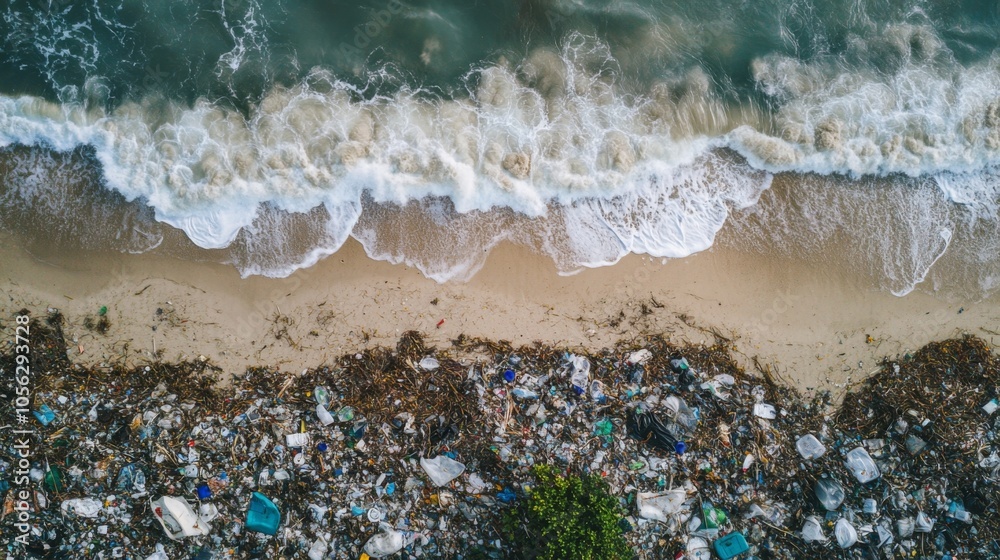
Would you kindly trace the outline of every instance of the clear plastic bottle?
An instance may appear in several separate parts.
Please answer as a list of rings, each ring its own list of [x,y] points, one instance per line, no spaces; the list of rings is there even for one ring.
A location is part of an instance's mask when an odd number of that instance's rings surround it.
[[[796,447],[800,455],[806,460],[811,460],[816,459],[825,454],[826,450],[825,446],[814,436],[812,434],[808,434],[801,437],[796,441]]]
[[[578,395],[582,395],[587,389],[589,384],[590,362],[586,357],[580,356],[573,356],[571,359],[572,370],[571,371],[571,382],[573,389]]]
[[[517,398],[526,400],[537,399],[539,395],[535,391],[521,387],[515,387],[512,392],[513,396]]]

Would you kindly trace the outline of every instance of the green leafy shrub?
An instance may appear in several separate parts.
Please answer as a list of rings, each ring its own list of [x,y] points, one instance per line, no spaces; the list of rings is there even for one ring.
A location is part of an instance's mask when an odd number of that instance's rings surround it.
[[[623,536],[621,526],[622,512],[617,499],[609,494],[607,482],[595,475],[580,476],[570,475],[563,476],[557,469],[547,465],[536,465],[533,470],[536,483],[525,499],[505,516],[505,528],[514,558],[528,560],[630,560],[633,555]]]

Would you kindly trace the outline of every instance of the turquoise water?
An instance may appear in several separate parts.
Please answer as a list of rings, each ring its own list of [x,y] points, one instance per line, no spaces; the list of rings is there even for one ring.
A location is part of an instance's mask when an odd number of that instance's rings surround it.
[[[828,250],[865,269],[875,285],[903,295],[925,280],[932,289],[956,285],[979,295],[991,293],[1000,280],[996,166],[1000,159],[1000,11],[996,2],[737,1],[665,2],[581,1],[256,1],[252,0],[132,1],[16,0],[1,7],[5,39],[0,50],[1,225],[53,242],[136,252],[158,250],[173,230],[248,274],[283,276],[333,253],[351,236],[374,258],[410,263],[438,281],[470,278],[498,242],[519,242],[551,257],[561,273],[612,264],[631,252],[676,259],[721,243],[742,249],[814,259]]]

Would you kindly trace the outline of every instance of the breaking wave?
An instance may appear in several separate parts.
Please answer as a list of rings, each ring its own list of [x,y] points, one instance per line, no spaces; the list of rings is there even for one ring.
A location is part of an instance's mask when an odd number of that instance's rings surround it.
[[[997,222],[997,167],[1000,157],[1000,54],[959,63],[953,48],[929,25],[893,24],[868,41],[852,35],[838,54],[799,57],[773,52],[750,60],[750,89],[742,89],[695,63],[651,79],[634,79],[631,63],[605,41],[573,31],[553,48],[537,47],[519,60],[502,55],[467,72],[453,88],[417,87],[390,63],[346,80],[319,65],[288,86],[275,83],[246,108],[200,96],[187,102],[152,90],[120,101],[109,78],[89,76],[80,87],[60,86],[56,97],[0,95],[0,146],[5,147],[1,222],[10,227],[30,213],[73,221],[81,197],[106,198],[91,217],[115,215],[115,234],[100,242],[129,251],[151,250],[163,239],[157,223],[180,229],[197,247],[222,250],[244,275],[285,276],[334,252],[353,235],[373,258],[414,265],[434,280],[469,279],[483,264],[490,249],[504,241],[526,244],[551,257],[562,274],[615,263],[630,252],[677,259],[709,248],[726,224],[741,234],[740,246],[804,252],[843,229],[852,229],[850,246],[880,285],[902,296],[927,278],[935,263],[950,251],[992,271],[996,260],[972,233]],[[241,25],[226,25],[235,45],[219,60],[218,75],[237,76],[247,52],[269,48],[251,40],[266,23],[251,12]],[[795,178],[794,198],[770,192],[775,175]],[[998,282],[992,272],[976,276],[979,287],[990,292]],[[61,237],[83,231],[78,219]],[[58,155],[83,149],[88,152],[74,159]]]

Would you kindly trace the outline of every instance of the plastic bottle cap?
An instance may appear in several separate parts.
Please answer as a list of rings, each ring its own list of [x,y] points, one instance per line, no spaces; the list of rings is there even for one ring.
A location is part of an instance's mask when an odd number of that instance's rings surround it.
[[[505,369],[503,376],[505,381],[509,383],[514,381],[514,380],[516,376],[515,372],[511,369],[507,369],[506,371]]]
[[[325,452],[328,448],[328,445],[324,442],[322,442],[317,445],[317,449],[321,452]]]
[[[686,450],[686,446],[685,442],[679,441],[675,443],[675,450],[678,455],[683,455]]]

